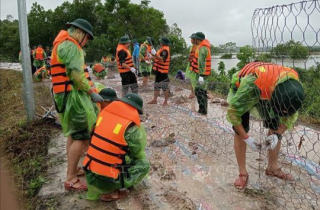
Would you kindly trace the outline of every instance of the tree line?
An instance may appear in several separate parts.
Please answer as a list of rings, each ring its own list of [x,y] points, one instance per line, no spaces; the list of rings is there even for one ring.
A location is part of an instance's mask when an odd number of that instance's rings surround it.
[[[83,18],[89,21],[93,26],[95,39],[89,42],[84,49],[86,53],[86,62],[92,62],[99,61],[103,55],[115,55],[116,47],[121,36],[128,35],[132,41],[144,42],[147,36],[153,37],[156,41],[156,45],[159,45],[159,40],[162,36],[166,36],[172,41],[171,52],[172,55],[178,54],[187,57],[187,45],[182,36],[182,32],[176,23],[169,27],[162,12],[154,8],[149,6],[150,0],[143,0],[138,4],[131,3],[130,0],[109,0],[104,3],[99,0],[75,0],[71,2],[66,1],[54,9],[45,10],[43,6],[35,2],[28,14],[28,23],[30,46],[42,45],[52,47],[52,42],[61,29],[66,29],[65,24],[78,18]],[[12,61],[17,61],[20,48],[18,20],[13,20],[9,19],[0,21],[0,56],[1,60]],[[184,63],[173,60],[173,68],[178,68]]]

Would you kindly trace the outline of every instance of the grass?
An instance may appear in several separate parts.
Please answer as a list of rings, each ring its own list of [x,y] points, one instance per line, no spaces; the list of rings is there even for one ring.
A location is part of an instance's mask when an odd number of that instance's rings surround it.
[[[47,153],[50,140],[54,134],[59,131],[52,121],[37,119],[31,122],[26,122],[26,117],[25,108],[23,102],[23,88],[22,73],[16,71],[0,69],[0,92],[1,96],[0,101],[0,110],[1,114],[0,121],[1,125],[0,132],[0,145],[3,150],[2,154],[8,164],[7,168],[11,171],[12,177],[16,186],[14,186],[18,191],[18,199],[20,204],[23,209],[34,209],[35,203],[39,201],[36,196],[43,183],[47,182],[46,175],[47,168],[49,163]],[[53,104],[51,97],[49,88],[41,84],[35,84],[34,90],[36,109],[36,113],[41,114],[45,114],[41,107],[51,107]]]

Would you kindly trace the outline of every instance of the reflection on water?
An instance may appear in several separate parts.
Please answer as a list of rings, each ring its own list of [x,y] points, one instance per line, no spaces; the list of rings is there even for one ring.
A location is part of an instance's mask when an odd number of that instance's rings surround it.
[[[282,59],[273,59],[272,62],[275,63],[286,66],[293,67],[293,66],[303,68],[309,68],[313,66],[317,65],[317,63],[320,63],[320,57],[318,56],[314,57],[309,57],[309,59],[307,60],[302,60]],[[217,72],[219,62],[221,61],[224,62],[225,66],[227,71],[236,66],[239,61],[236,57],[234,54],[232,59],[220,59],[220,56],[214,56],[212,60],[212,68],[216,70]]]

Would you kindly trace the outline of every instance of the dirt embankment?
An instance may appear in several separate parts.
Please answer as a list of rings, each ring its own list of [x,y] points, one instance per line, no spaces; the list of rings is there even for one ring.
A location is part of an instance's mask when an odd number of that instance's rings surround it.
[[[1,114],[0,121],[1,126],[0,130],[1,160],[2,172],[6,171],[7,177],[10,183],[14,183],[10,186],[15,189],[15,194],[18,202],[23,209],[32,209],[37,201],[37,194],[43,183],[47,181],[46,172],[49,165],[49,160],[47,156],[50,139],[56,135],[59,131],[53,121],[41,120],[37,119],[31,123],[26,123],[26,118],[25,107],[23,101],[22,72],[0,69],[0,76],[1,80],[0,85],[0,110]],[[52,106],[52,102],[49,89],[43,85],[35,84],[34,88],[35,92],[36,113],[40,115],[44,114],[43,107],[48,107]]]
[[[28,203],[34,205],[36,209],[45,209],[78,210],[91,209],[95,210],[110,209],[146,210],[161,209],[209,210],[218,209],[236,210],[277,209],[316,209],[319,196],[310,188],[310,184],[317,184],[305,171],[289,163],[286,159],[285,153],[280,154],[280,162],[284,170],[293,174],[296,178],[296,183],[287,183],[275,178],[265,176],[264,171],[267,161],[267,153],[255,153],[250,150],[247,151],[247,163],[250,176],[249,185],[246,191],[237,191],[233,186],[233,182],[238,175],[238,170],[233,149],[233,132],[225,117],[225,108],[221,107],[216,96],[210,94],[211,97],[207,117],[196,113],[197,107],[196,99],[187,99],[190,93],[188,89],[175,86],[172,80],[171,85],[171,96],[167,107],[160,106],[164,100],[162,93],[157,106],[145,104],[153,98],[153,83],[149,81],[148,88],[141,88],[141,79],[139,78],[139,93],[145,102],[142,120],[148,135],[146,152],[151,164],[151,169],[148,177],[140,184],[134,187],[130,195],[124,199],[112,203],[94,202],[85,199],[85,193],[71,193],[64,191],[63,184],[66,174],[66,161],[65,146],[66,140],[61,134],[49,142],[45,140],[43,144],[43,150],[36,150],[43,158],[41,164],[37,162],[27,163],[31,166],[40,165],[41,170],[30,173],[38,174],[38,186],[43,185],[38,197],[27,197]],[[121,81],[117,73],[108,72],[108,78],[99,82],[116,90],[119,97],[121,94]],[[47,126],[37,124],[27,129],[27,134],[20,132],[28,137],[21,141],[14,140],[15,144],[7,148],[19,148],[20,143],[30,139],[30,132],[34,136],[40,135],[35,130],[46,127],[51,128],[50,122]],[[284,151],[294,151],[297,132],[284,136],[291,145],[283,143]],[[260,122],[252,120],[252,135],[259,139],[265,131],[261,129]],[[46,92],[45,95],[36,95],[37,105],[45,102],[52,99]],[[17,96],[7,88],[8,94],[8,100],[14,100]],[[18,124],[7,117],[3,119],[10,124]],[[47,83],[36,83],[35,88],[39,86],[44,87]],[[17,111],[23,108],[22,103],[19,104]],[[16,110],[6,107],[10,112]],[[19,114],[16,119],[23,119]],[[19,156],[18,151],[12,156]],[[51,101],[47,105],[42,106],[50,107]],[[46,140],[46,135],[40,137]],[[41,144],[39,141],[32,144]],[[30,183],[28,190],[32,189]],[[31,171],[30,167],[26,170]],[[39,178],[43,175],[43,179]]]

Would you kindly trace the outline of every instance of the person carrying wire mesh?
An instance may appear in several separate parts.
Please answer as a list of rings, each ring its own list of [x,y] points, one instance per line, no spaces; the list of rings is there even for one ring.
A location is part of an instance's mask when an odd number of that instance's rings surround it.
[[[251,62],[242,69],[233,75],[227,100],[229,104],[227,115],[227,119],[233,126],[235,132],[234,139],[234,147],[239,168],[239,178],[234,182],[234,186],[238,189],[244,189],[247,185],[249,177],[246,167],[246,144],[255,151],[261,149],[262,144],[252,137],[247,134],[250,128],[249,123],[250,114],[258,113],[257,117],[263,120],[264,126],[269,129],[266,140],[263,144],[269,149],[268,160],[268,165],[265,173],[269,176],[274,176],[284,180],[293,180],[293,176],[282,171],[278,164],[278,155],[281,143],[280,141],[283,134],[286,130],[292,128],[298,117],[298,111],[302,105],[304,98],[304,91],[299,79],[299,75],[294,69],[270,63],[255,62]]]

